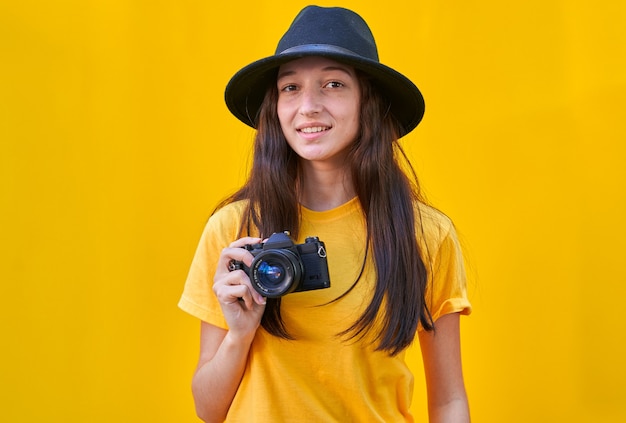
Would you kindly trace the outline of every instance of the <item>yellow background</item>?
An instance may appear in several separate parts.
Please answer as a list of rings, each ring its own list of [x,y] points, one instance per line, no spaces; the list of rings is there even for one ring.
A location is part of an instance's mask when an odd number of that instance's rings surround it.
[[[21,0],[0,2],[0,420],[7,422],[196,422],[189,387],[198,349],[198,322],[175,307],[202,227],[214,203],[239,185],[245,176],[251,131],[230,116],[223,103],[223,89],[229,77],[244,64],[273,53],[275,44],[304,2],[294,1]],[[430,200],[456,220],[468,256],[474,314],[462,322],[465,373],[474,422],[625,422],[626,353],[623,305],[626,294],[625,156],[626,38],[623,28],[626,16],[624,1],[529,0],[525,1],[353,1],[341,3],[362,13],[377,36],[382,61],[408,75],[422,89],[428,105],[424,122],[404,140]],[[418,353],[410,353],[417,375],[414,411],[424,422],[424,391]]]

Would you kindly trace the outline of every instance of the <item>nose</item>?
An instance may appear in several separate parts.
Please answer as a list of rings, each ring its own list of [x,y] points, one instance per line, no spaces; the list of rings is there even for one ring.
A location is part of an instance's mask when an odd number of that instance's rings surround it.
[[[312,87],[302,88],[300,99],[301,98],[299,110],[300,114],[305,116],[309,116],[318,113],[322,110],[323,106],[322,99],[322,94],[318,88]]]

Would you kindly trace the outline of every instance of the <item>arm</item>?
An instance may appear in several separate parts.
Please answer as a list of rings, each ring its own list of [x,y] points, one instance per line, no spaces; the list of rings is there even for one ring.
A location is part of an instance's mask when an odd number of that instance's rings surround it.
[[[228,325],[228,330],[203,322],[201,326],[200,356],[197,368],[192,381],[192,388],[197,414],[204,422],[222,422],[226,416],[244,373],[250,348],[265,308],[265,299],[252,288],[245,272],[241,270],[230,272],[227,267],[231,259],[245,261],[247,265],[251,265],[252,257],[249,252],[239,247],[244,244],[258,242],[258,239],[244,238],[232,244],[222,252],[214,280],[213,290],[219,301]]]
[[[461,422],[465,423],[470,421],[468,402],[464,385],[461,362],[459,320],[459,313],[452,313],[440,317],[436,322],[436,332],[419,331],[419,339],[424,365],[427,388],[428,400],[429,419],[431,423]]]
[[[201,326],[201,335],[200,356],[197,368],[192,381],[192,390],[196,407],[196,413],[204,422],[222,422],[225,418],[237,390],[244,371],[251,340],[237,340],[227,331],[202,321]]]

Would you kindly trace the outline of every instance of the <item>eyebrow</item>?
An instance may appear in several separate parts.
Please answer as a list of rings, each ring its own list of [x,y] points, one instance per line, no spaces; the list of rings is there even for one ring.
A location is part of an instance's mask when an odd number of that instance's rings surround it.
[[[323,68],[322,67],[322,72],[340,71],[351,77],[354,77],[354,74],[350,72],[347,68],[340,66],[334,66],[330,65]],[[289,71],[284,71],[278,74],[277,76],[277,80],[278,80],[284,77],[289,76],[296,74],[296,71],[292,70],[287,70]]]

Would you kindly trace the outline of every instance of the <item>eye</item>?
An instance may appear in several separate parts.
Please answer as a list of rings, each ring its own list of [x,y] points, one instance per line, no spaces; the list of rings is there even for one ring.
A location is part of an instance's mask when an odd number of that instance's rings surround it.
[[[341,82],[337,81],[331,81],[327,83],[325,87],[332,88],[340,88],[344,86],[345,85]]]
[[[281,88],[280,89],[281,92],[290,92],[295,91],[297,90],[297,86],[294,84],[289,84],[285,85]]]

